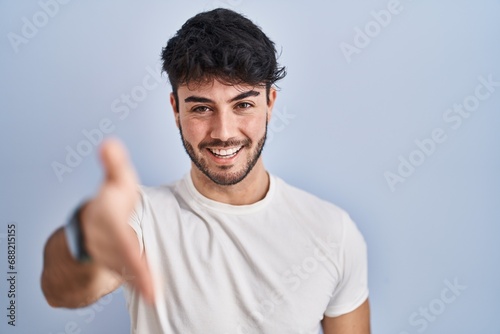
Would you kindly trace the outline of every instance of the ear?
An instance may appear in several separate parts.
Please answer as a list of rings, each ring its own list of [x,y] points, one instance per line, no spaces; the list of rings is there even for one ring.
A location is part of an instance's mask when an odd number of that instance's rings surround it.
[[[174,115],[175,121],[178,128],[179,128],[179,115],[178,108],[174,93],[172,91],[170,94],[170,101]]]
[[[269,93],[269,97],[267,114],[268,122],[270,122],[274,105],[275,102],[277,97],[277,92],[275,88],[271,87]]]

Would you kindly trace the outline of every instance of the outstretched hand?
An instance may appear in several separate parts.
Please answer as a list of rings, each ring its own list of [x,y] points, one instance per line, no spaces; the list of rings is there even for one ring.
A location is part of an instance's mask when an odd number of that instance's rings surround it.
[[[82,208],[80,217],[84,236],[85,248],[95,263],[100,264],[115,272],[123,278],[126,271],[131,280],[125,279],[126,282],[136,287],[148,302],[153,303],[154,299],[153,283],[151,273],[148,267],[145,257],[140,255],[139,243],[133,229],[127,224],[138,200],[138,179],[134,168],[129,159],[125,148],[118,140],[109,139],[102,144],[100,154],[105,176],[97,195]]]

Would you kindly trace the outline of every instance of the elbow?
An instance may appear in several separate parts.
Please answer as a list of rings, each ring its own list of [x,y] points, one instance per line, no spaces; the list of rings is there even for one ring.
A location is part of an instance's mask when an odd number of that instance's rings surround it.
[[[57,298],[53,288],[52,288],[50,283],[45,272],[43,272],[42,275],[40,282],[41,286],[41,289],[45,298],[47,302],[50,306],[55,308],[65,306],[61,303],[60,299]]]
[[[62,289],[61,290],[61,285],[53,281],[48,273],[44,270],[41,276],[40,283],[42,292],[49,306],[56,308],[74,308],[76,307],[72,302],[70,297],[69,299],[66,291],[66,295]]]
[[[46,301],[48,305],[54,308],[63,308],[74,309],[78,308],[85,307],[96,301],[97,300],[91,299],[83,299],[81,293],[74,290],[65,289],[58,283],[51,280],[50,275],[43,271],[40,282],[42,291]]]

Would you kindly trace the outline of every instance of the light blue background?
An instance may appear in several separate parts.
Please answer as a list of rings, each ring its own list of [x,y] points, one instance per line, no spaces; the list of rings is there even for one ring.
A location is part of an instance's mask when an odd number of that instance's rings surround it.
[[[160,50],[187,18],[204,9],[223,6],[242,12],[261,26],[282,52],[280,62],[288,67],[288,76],[282,81],[271,130],[272,139],[265,148],[266,168],[291,183],[337,204],[349,211],[367,240],[369,248],[369,278],[373,333],[391,334],[436,333],[500,333],[500,309],[499,174],[500,86],[456,129],[442,119],[447,109],[473,94],[481,76],[500,82],[500,1],[400,0],[400,12],[348,62],[340,48],[341,42],[353,45],[357,27],[362,29],[374,19],[370,12],[386,9],[390,1],[255,1],[243,0],[205,1],[111,1],[73,1],[60,6],[57,13],[16,51],[9,42],[8,33],[22,35],[23,17],[33,22],[33,16],[42,10],[38,1],[0,1],[0,70],[1,178],[0,261],[2,277],[6,271],[6,224],[17,222],[18,300],[17,327],[6,325],[7,289],[5,278],[0,279],[0,333],[64,333],[64,328],[73,321],[82,333],[128,333],[129,319],[121,292],[115,293],[92,307],[79,311],[52,309],[44,302],[39,283],[44,242],[80,201],[94,193],[102,177],[95,147],[71,173],[63,174],[61,183],[51,165],[55,161],[64,163],[67,145],[75,149],[84,138],[82,131],[96,128],[107,117],[115,127],[111,135],[121,138],[127,146],[143,184],[154,185],[172,182],[188,171],[189,161],[181,146],[168,101],[170,89],[166,78],[122,120],[111,106],[115,100],[141,86],[150,69],[158,65]],[[392,192],[383,174],[388,171],[397,173],[400,155],[407,159],[417,147],[414,141],[429,138],[434,128],[441,128],[448,138]],[[466,288],[450,303],[439,302],[445,282],[456,280]],[[432,321],[418,315],[420,306],[438,310]],[[411,324],[410,317],[415,311],[420,322]]]

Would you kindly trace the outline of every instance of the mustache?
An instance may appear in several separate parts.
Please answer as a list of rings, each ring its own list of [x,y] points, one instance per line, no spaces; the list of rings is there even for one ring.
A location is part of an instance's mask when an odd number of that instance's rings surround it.
[[[201,142],[197,147],[201,150],[208,147],[217,147],[222,148],[238,146],[251,146],[252,142],[250,139],[240,140],[233,140],[223,141],[219,139],[216,139],[208,141],[204,142]]]

